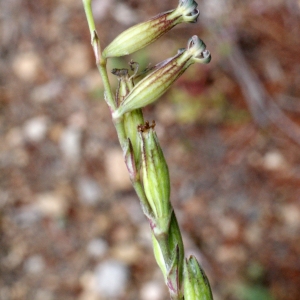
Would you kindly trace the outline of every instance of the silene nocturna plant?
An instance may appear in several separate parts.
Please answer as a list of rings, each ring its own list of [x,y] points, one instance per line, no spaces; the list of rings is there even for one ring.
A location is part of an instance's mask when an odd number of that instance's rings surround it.
[[[107,73],[107,59],[127,55],[139,50],[152,43],[176,25],[184,22],[191,23],[196,22],[199,15],[198,4],[193,0],[180,0],[177,8],[160,14],[146,22],[131,27],[118,36],[102,51],[92,15],[91,0],[83,0],[84,7],[91,36],[91,41],[99,71],[102,78],[105,90],[104,98],[109,106],[124,156],[130,179],[140,201],[142,209],[150,224],[155,258],[163,274],[171,299],[198,300],[212,300],[213,298],[209,282],[203,270],[194,256],[184,259],[184,248],[179,227],[170,199],[170,180],[168,167],[161,148],[155,130],[155,122],[150,123],[144,120],[142,108],[156,101],[189,66],[198,62],[206,64],[212,59],[203,41],[195,35],[188,40],[186,48],[178,50],[177,54],[144,71],[149,74],[135,84],[140,77],[137,73],[139,64],[131,61],[129,66],[134,75],[129,76],[129,69],[113,69],[112,73],[118,77],[118,86],[115,96],[112,92]]]

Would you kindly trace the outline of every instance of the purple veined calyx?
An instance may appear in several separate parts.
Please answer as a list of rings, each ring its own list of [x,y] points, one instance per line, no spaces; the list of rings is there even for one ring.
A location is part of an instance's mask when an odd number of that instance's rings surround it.
[[[131,27],[120,34],[103,50],[102,54],[103,58],[118,57],[128,55],[141,49],[152,43],[169,31],[175,26],[181,23],[195,23],[199,15],[199,11],[197,8],[198,4],[193,0],[180,0],[176,9],[171,10],[161,13],[147,21]]]
[[[180,49],[175,56],[167,59],[157,65],[158,67],[146,77],[136,84],[129,94],[124,99],[124,100],[113,114],[114,119],[120,118],[123,114],[146,106],[157,100],[161,95],[165,93],[175,80],[182,75],[189,66],[195,63],[203,63],[205,64],[210,62],[211,58],[210,52],[206,50],[206,46],[202,40],[196,35],[189,39],[186,49]]]

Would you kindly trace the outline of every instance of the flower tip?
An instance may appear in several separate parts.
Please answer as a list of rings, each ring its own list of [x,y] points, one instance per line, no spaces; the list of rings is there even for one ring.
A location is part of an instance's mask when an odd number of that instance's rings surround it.
[[[188,42],[188,49],[195,49],[197,51],[204,51],[206,48],[206,46],[204,42],[196,35],[195,35],[191,37]]]
[[[194,58],[195,62],[199,62],[203,64],[208,64],[211,60],[211,55],[209,51],[208,50],[204,50],[204,51],[200,53],[196,56]]]
[[[198,9],[197,8],[198,4],[193,0],[180,0],[179,3],[178,7],[182,12],[183,19],[184,21],[189,23],[193,23],[197,22],[198,17],[200,13]]]
[[[210,51],[206,50],[205,49],[202,53],[202,59],[201,57],[202,63],[203,63],[207,64],[208,63],[211,61],[211,56]]]
[[[206,45],[205,44],[198,36],[194,35],[188,42],[188,47],[187,45],[188,51],[190,51],[193,55],[193,59],[194,57],[195,62],[198,62],[206,64],[210,62],[211,60],[211,56],[210,52],[206,49]]]

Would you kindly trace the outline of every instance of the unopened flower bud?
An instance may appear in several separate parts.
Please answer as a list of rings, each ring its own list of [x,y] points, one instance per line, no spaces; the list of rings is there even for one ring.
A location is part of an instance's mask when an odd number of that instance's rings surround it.
[[[162,271],[171,296],[174,296],[174,299],[180,299],[181,291],[183,267],[184,255],[184,248],[180,231],[174,212],[173,211],[168,222],[167,226],[158,220],[156,224],[157,226],[156,228],[152,228],[153,232],[153,236],[152,236],[154,252],[156,260]],[[162,233],[159,227],[165,228],[168,227],[167,232]]]
[[[164,157],[163,153],[159,144],[157,136],[154,130],[155,122],[151,126],[147,121],[146,124],[139,127],[139,130],[142,142],[141,148],[142,150],[142,166],[144,190],[155,219],[163,220],[166,222],[164,231],[168,230],[172,210],[169,198],[170,198],[170,181],[168,167]]]
[[[141,142],[138,131],[138,126],[144,123],[144,120],[143,115],[141,109],[137,109],[132,111],[125,114],[124,115],[124,126],[126,135],[130,140],[131,141],[134,153],[135,161],[137,170],[141,169],[140,168],[141,160]]]
[[[137,109],[130,112],[124,114],[124,120],[123,118],[125,134],[127,138],[129,138],[133,153],[134,153],[134,158],[136,170],[139,170],[141,162],[141,153],[140,138],[138,132],[138,126],[144,123],[143,115],[141,109]],[[118,82],[119,82],[116,95],[116,100],[118,106],[124,99],[133,88],[133,81],[131,76],[130,78],[127,69],[113,69],[112,72],[114,75],[118,76]]]
[[[113,114],[113,118],[118,118],[127,112],[135,109],[144,107],[158,99],[185,70],[192,64],[196,62],[207,63],[211,60],[210,52],[206,48],[206,44],[196,36],[193,36],[188,42],[187,49],[180,49],[175,56],[166,60],[158,65],[159,67],[139,82],[135,86],[124,100],[119,107]]]
[[[156,40],[171,29],[177,24],[186,22],[191,23],[196,22],[199,12],[197,8],[198,4],[193,0],[180,0],[178,7],[174,10],[169,11],[160,14],[146,22],[134,26],[128,29],[115,38],[104,50],[102,54],[105,58],[122,56],[130,54],[143,48]]]
[[[118,77],[118,85],[116,93],[116,98],[115,96],[117,106],[119,106],[121,102],[122,102],[132,89],[133,87],[133,83],[128,73],[128,69],[114,69],[110,72]]]
[[[188,259],[185,259],[184,266],[184,278],[183,282],[184,288],[184,300],[213,300],[213,298],[209,282],[206,275],[203,270],[194,256],[192,256]]]

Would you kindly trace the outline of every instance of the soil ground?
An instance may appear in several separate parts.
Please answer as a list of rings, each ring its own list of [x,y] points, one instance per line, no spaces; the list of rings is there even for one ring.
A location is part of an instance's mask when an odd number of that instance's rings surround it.
[[[0,213],[0,300],[38,300],[77,299],[86,300],[119,299],[126,300],[169,299],[152,252],[150,231],[129,182],[109,111],[103,97],[103,86],[95,65],[86,21],[81,1],[61,0],[22,1],[14,0],[0,3]],[[171,173],[172,201],[182,230],[187,253],[197,255],[209,277],[216,300],[296,300],[300,299],[300,97],[300,1],[225,1],[198,1],[201,14],[197,24],[180,25],[154,44],[129,57],[111,60],[110,68],[125,67],[131,58],[139,63],[141,69],[174,55],[195,34],[202,38],[213,55],[209,65],[193,65],[158,102],[144,109],[146,120],[156,120],[156,129]],[[94,10],[101,43],[105,46],[117,35],[130,26],[176,6],[178,1],[99,1],[94,1]],[[106,266],[117,266],[116,287],[111,291],[100,283],[104,282],[102,269]],[[110,77],[115,89],[116,80]]]

